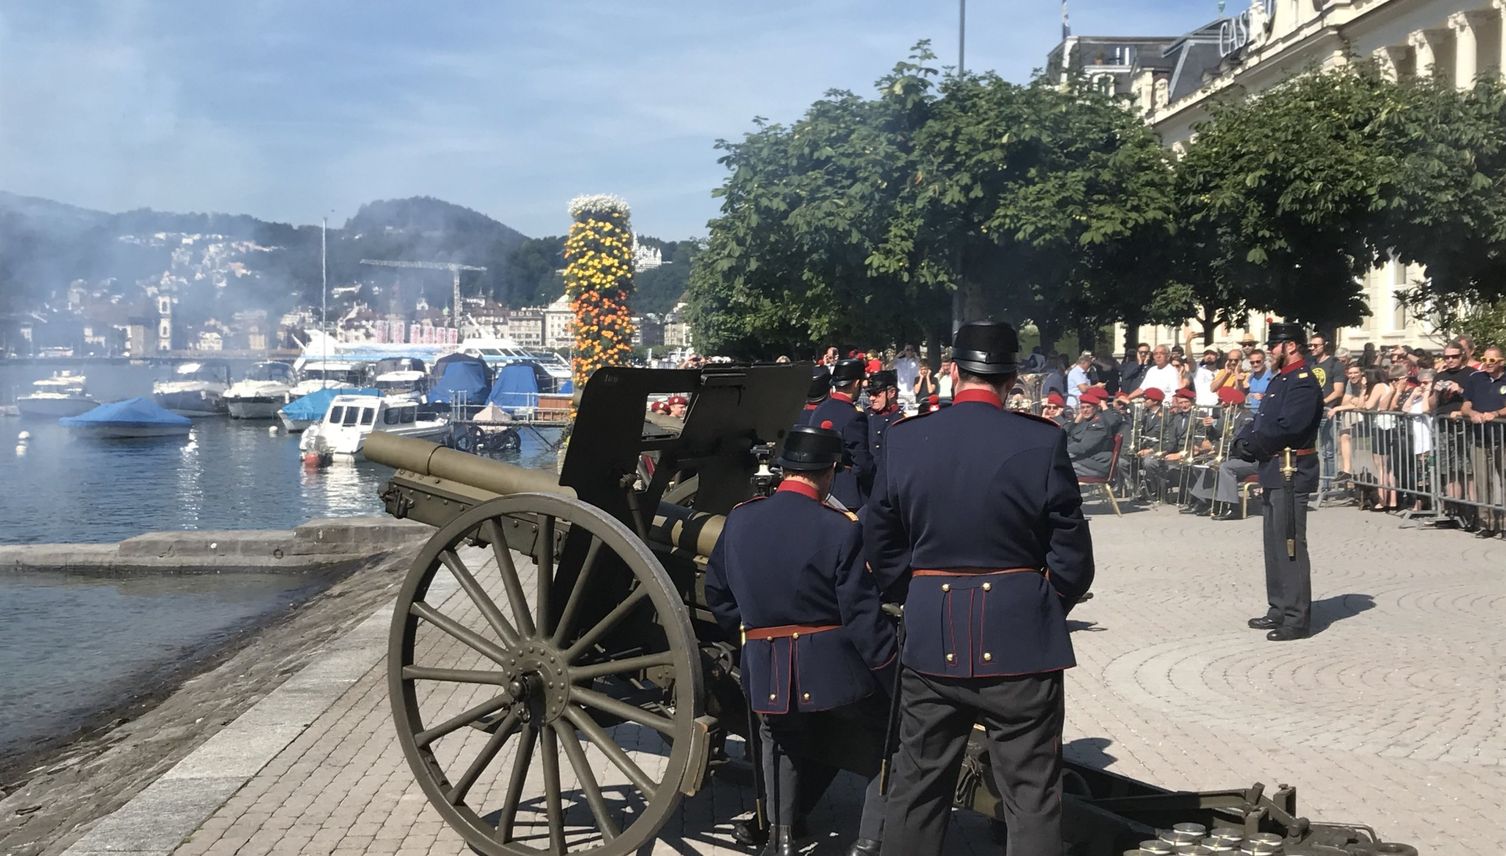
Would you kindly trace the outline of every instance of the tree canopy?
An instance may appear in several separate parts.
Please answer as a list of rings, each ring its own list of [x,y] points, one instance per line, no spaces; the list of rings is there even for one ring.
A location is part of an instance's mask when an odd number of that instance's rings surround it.
[[[1407,298],[1431,310],[1506,297],[1506,89],[1493,79],[1461,92],[1445,82],[1388,79],[1367,62],[1300,75],[1268,91],[1218,104],[1177,158],[1122,100],[1075,80],[1013,84],[991,73],[941,76],[925,43],[876,84],[874,97],[831,91],[790,126],[761,119],[739,142],[718,141],[728,176],[717,192],[723,206],[690,276],[689,294],[697,334],[706,347],[735,353],[798,349],[819,341],[890,342],[911,337],[944,338],[954,293],[965,316],[1035,322],[1048,342],[1075,330],[1087,343],[1103,325],[1202,321],[1208,336],[1218,323],[1240,324],[1246,311],[1267,312],[1322,327],[1348,326],[1368,314],[1359,280],[1387,257],[1425,269]]]

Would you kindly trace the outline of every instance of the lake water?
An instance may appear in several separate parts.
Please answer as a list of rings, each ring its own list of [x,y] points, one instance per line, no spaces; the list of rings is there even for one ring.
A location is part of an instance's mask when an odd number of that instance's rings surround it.
[[[372,463],[337,463],[325,469],[305,470],[297,453],[298,436],[269,432],[270,422],[211,418],[197,420],[188,438],[122,440],[80,436],[53,422],[0,417],[0,544],[114,542],[147,532],[168,530],[289,529],[312,518],[381,514],[378,490],[392,470]],[[7,617],[0,625],[0,760],[47,736],[67,731],[88,712],[119,696],[119,688],[146,682],[192,652],[210,645],[310,594],[308,580],[270,575],[176,576],[124,581],[61,575],[0,573],[0,599]],[[91,393],[102,402],[150,394],[151,383],[169,370],[127,365],[83,364]],[[0,399],[8,401],[54,371],[53,367],[0,363]],[[554,452],[527,430],[521,452],[502,459],[528,466],[553,467]],[[22,430],[32,434],[28,443],[16,441]]]

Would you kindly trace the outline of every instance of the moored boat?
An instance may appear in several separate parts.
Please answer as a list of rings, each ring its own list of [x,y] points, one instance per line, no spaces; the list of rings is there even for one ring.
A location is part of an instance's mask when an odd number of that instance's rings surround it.
[[[188,435],[193,424],[189,418],[170,412],[150,399],[139,397],[99,406],[81,415],[59,419],[59,424],[94,436],[116,438],[144,438]]]
[[[230,385],[230,372],[228,363],[221,359],[180,363],[170,379],[153,384],[153,397],[157,404],[180,415],[198,417],[224,415],[227,411],[224,396]]]
[[[57,373],[51,377],[33,382],[33,391],[16,399],[18,414],[23,417],[53,419],[76,416],[94,409],[99,403],[87,392],[85,376],[66,371]]]
[[[224,396],[227,409],[231,418],[248,419],[270,419],[276,417],[279,410],[293,399],[292,389],[299,381],[290,364],[272,361],[253,364],[243,378],[229,387]]]
[[[377,397],[341,394],[333,399],[322,421],[306,432],[300,442],[300,454],[332,455],[337,458],[354,459],[362,457],[366,439],[376,430],[408,437],[437,441],[447,436],[450,429],[449,420],[442,416],[421,413],[417,402],[403,398]]]
[[[348,387],[317,390],[294,400],[280,409],[276,416],[285,430],[290,433],[301,432],[322,421],[332,401],[342,395],[379,396],[381,392],[374,388],[359,388]]]

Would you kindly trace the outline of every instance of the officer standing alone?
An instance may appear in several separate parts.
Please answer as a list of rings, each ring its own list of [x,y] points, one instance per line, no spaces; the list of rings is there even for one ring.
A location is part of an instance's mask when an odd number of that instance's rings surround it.
[[[1256,415],[1235,440],[1231,452],[1235,458],[1258,464],[1264,504],[1263,536],[1268,608],[1267,614],[1248,620],[1249,627],[1268,630],[1267,640],[1287,641],[1305,638],[1310,634],[1311,574],[1306,535],[1306,516],[1309,497],[1318,487],[1320,470],[1315,444],[1323,414],[1323,389],[1306,362],[1306,332],[1299,324],[1277,323],[1270,326],[1268,347],[1270,363],[1275,371]]]
[[[864,564],[860,528],[854,515],[824,504],[844,449],[841,437],[829,429],[800,426],[790,430],[779,461],[786,476],[772,497],[751,500],[732,510],[709,560],[705,585],[707,602],[725,632],[743,639],[740,663],[743,688],[760,720],[766,788],[773,796],[772,829],[764,856],[793,856],[797,811],[802,787],[824,788],[830,775],[817,782],[801,782],[797,769],[821,765],[822,730],[870,737],[860,772],[871,773],[858,833],[849,856],[877,856],[885,817],[877,774],[882,754],[890,684],[897,654],[892,623],[882,614],[879,590]]]
[[[1065,615],[1087,592],[1094,576],[1092,545],[1063,431],[1044,419],[1003,410],[1002,399],[1016,380],[1017,334],[1008,324],[987,322],[962,325],[954,338],[953,407],[899,422],[889,430],[864,523],[865,551],[879,588],[905,601],[899,737],[887,801],[883,853],[892,856],[941,853],[960,765],[975,722],[981,723],[1008,826],[1008,853],[1026,856],[1060,856],[1063,852],[1061,805],[1061,739],[1064,720],[1063,671],[1075,664]]]

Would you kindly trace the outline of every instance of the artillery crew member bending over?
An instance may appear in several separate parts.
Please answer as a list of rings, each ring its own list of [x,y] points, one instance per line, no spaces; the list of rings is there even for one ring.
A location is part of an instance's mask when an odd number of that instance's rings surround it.
[[[1308,637],[1310,630],[1311,578],[1306,536],[1306,515],[1309,496],[1318,487],[1319,467],[1315,446],[1322,414],[1323,389],[1305,360],[1306,331],[1298,324],[1276,323],[1269,328],[1268,353],[1275,373],[1254,418],[1236,438],[1230,452],[1234,457],[1258,464],[1264,504],[1264,551],[1268,605],[1267,614],[1249,620],[1249,627],[1268,630],[1267,640],[1286,641]]]
[[[1015,383],[1018,336],[1008,324],[987,322],[962,325],[954,339],[953,407],[898,423],[889,431],[865,519],[865,549],[875,578],[883,589],[905,599],[905,641],[901,659],[899,739],[887,801],[883,853],[895,856],[941,854],[959,769],[975,722],[984,726],[993,775],[1005,808],[1009,854],[1062,856],[1062,801],[1063,670],[1075,665],[1065,615],[1088,592],[1094,573],[1092,546],[1064,433],[1048,420],[1003,410],[1001,396]]]
[[[833,497],[852,510],[858,510],[866,501],[866,489],[872,481],[872,457],[868,449],[867,415],[858,409],[856,403],[866,372],[864,360],[845,359],[838,362],[832,370],[830,395],[811,414],[805,425],[834,429],[842,439],[844,449],[831,492]]]
[[[890,684],[897,653],[892,623],[882,614],[879,590],[864,564],[860,528],[854,515],[823,504],[843,451],[842,438],[830,429],[795,427],[787,437],[779,462],[786,476],[773,496],[744,503],[731,512],[709,560],[705,585],[707,603],[725,631],[744,640],[740,660],[742,685],[760,719],[766,787],[773,797],[772,831],[764,856],[789,856],[795,852],[793,829],[802,785],[824,790],[830,771],[818,782],[801,783],[797,770],[832,768],[821,756],[824,731],[870,738],[859,757],[842,760],[871,779],[852,856],[873,856],[879,852],[884,813],[877,774],[881,758]]]

